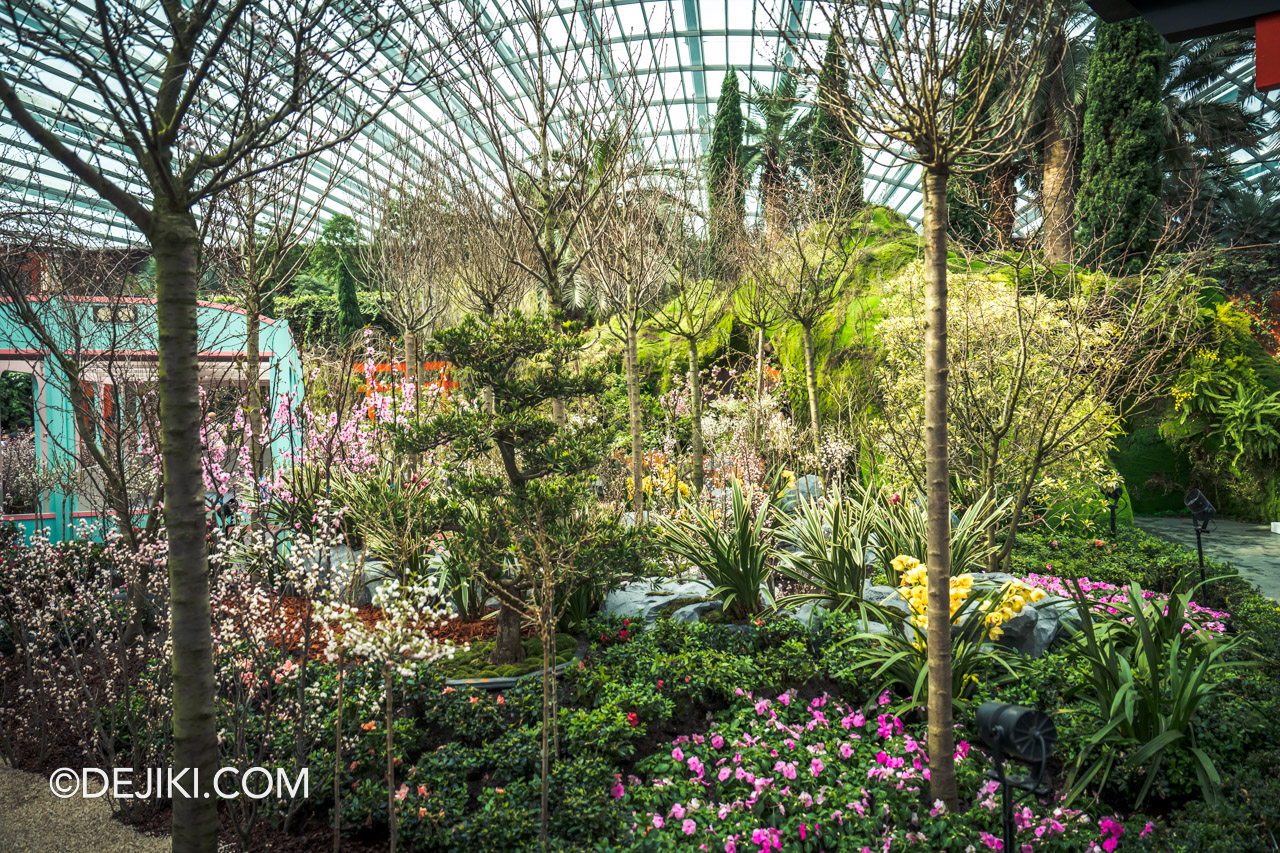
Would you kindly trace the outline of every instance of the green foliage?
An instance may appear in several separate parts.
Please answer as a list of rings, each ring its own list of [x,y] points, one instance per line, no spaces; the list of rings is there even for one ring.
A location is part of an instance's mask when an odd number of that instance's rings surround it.
[[[974,246],[982,245],[990,229],[990,198],[985,189],[990,175],[980,171],[972,175],[956,171],[948,177],[946,189],[948,224],[948,236]],[[972,91],[974,74],[990,74],[990,46],[985,37],[980,34],[972,39],[961,60],[957,87],[962,90]],[[974,96],[956,102],[954,123],[966,121],[976,108]],[[981,170],[991,164],[970,157],[964,165],[969,169]]]
[[[771,571],[769,564],[770,550],[763,526],[769,514],[769,498],[756,510],[744,495],[740,483],[735,479],[732,488],[731,509],[727,532],[718,517],[718,510],[691,509],[692,520],[674,519],[663,527],[662,540],[669,550],[694,565],[714,586],[712,594],[722,601],[724,609],[737,618],[745,618],[762,612],[761,589]]]
[[[396,577],[403,585],[416,578],[423,578],[439,522],[425,480],[406,466],[385,460],[371,471],[344,471],[337,474],[332,483],[332,498],[337,506],[346,507],[343,516],[345,528],[360,538],[369,554],[384,563],[387,576]]]
[[[849,76],[841,48],[842,36],[838,28],[834,28],[828,39],[826,51],[817,82],[818,92],[810,133],[811,173],[815,181],[827,184],[846,179],[856,189],[849,199],[852,205],[861,205],[863,177],[862,150],[857,138],[850,130],[851,113],[850,106]]]
[[[881,490],[874,501],[879,509],[871,517],[889,585],[899,585],[899,578],[889,562],[898,556],[909,556],[926,565],[928,560],[927,515],[924,497],[920,494],[910,499]],[[966,509],[964,513],[950,528],[950,568],[952,576],[986,569],[987,560],[994,551],[988,540],[988,529],[996,524],[1010,505],[1009,498],[998,504],[992,496],[983,495]]]
[[[832,487],[823,500],[800,501],[799,514],[786,520],[778,529],[777,538],[791,548],[781,549],[777,569],[780,574],[816,591],[795,594],[780,600],[780,606],[792,606],[808,601],[822,601],[828,609],[844,609],[862,598],[868,567],[875,554],[870,541],[874,527],[872,519],[874,505],[865,488],[855,484],[853,496],[847,496],[839,486]]]
[[[289,323],[290,331],[299,347],[313,349],[319,349],[336,346],[339,341],[339,304],[336,294],[328,293],[275,298],[275,316]],[[370,326],[380,329],[388,335],[395,335],[397,330],[393,322],[382,313],[383,305],[376,292],[360,291],[357,295],[360,311]]]
[[[312,249],[309,268],[313,273],[327,280],[333,285],[337,284],[341,268],[349,265],[351,253],[357,248],[360,242],[359,226],[351,216],[344,214],[337,214],[330,218],[324,225],[319,239]]]
[[[440,662],[436,670],[446,678],[453,679],[506,677],[517,677],[539,671],[543,668],[540,639],[532,635],[521,640],[526,652],[524,660],[517,664],[495,666],[487,661],[493,650],[493,641],[476,642],[467,650],[457,652],[453,657]],[[557,634],[555,638],[555,666],[572,660],[577,647],[577,640],[570,634]]]
[[[337,282],[338,324],[337,332],[339,345],[351,345],[357,332],[366,325],[365,317],[360,307],[356,289],[354,274],[350,262],[345,260],[338,265]]]
[[[1077,585],[1076,610],[1082,624],[1074,647],[1089,666],[1089,680],[1073,692],[1086,698],[1099,727],[1087,738],[1068,779],[1068,799],[1073,799],[1091,784],[1101,789],[1121,782],[1113,774],[1120,768],[1129,776],[1125,781],[1142,778],[1134,804],[1140,806],[1161,776],[1161,766],[1172,766],[1178,757],[1191,758],[1203,798],[1213,804],[1222,781],[1213,759],[1198,745],[1193,724],[1201,705],[1215,694],[1227,670],[1235,665],[1228,656],[1241,640],[1216,640],[1200,630],[1186,611],[1191,593],[1173,593],[1164,608],[1143,599],[1141,586],[1130,585],[1127,600],[1113,617],[1098,622],[1091,603]]]
[[[1144,20],[1139,18],[1113,23],[1098,23],[1096,47],[1089,64],[1087,105],[1083,122],[1083,153],[1080,187],[1076,203],[1080,245],[1086,254],[1086,262],[1114,274],[1138,269],[1149,259],[1162,226],[1162,200],[1165,117],[1161,97],[1168,61],[1162,37]]]

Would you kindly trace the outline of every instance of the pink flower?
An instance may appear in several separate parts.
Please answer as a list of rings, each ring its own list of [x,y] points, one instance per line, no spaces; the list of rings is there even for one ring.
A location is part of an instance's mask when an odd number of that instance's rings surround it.
[[[982,843],[992,850],[1002,850],[1004,846],[1004,841],[987,832],[980,833],[980,839]]]
[[[881,706],[885,706],[889,704],[891,700],[891,694],[889,690],[885,690],[878,699],[878,704]]]
[[[806,837],[806,826],[804,823],[800,823],[799,834],[801,841],[804,841]]]
[[[726,766],[726,767],[721,768],[718,774],[718,779],[722,782],[727,780],[731,774],[730,768]]]
[[[1152,832],[1154,828],[1153,822],[1148,821],[1142,830],[1140,831],[1139,836],[1141,838]]]
[[[785,706],[789,706],[791,702],[791,698],[789,693],[784,693],[778,697],[778,701]]]
[[[686,812],[684,808],[680,803],[675,803],[670,810],[668,816],[673,818],[679,820],[685,817]]]
[[[714,734],[711,739],[711,745],[716,749],[721,749],[724,745],[724,740],[722,736],[718,734]]]
[[[663,819],[660,815],[654,814],[652,818],[652,823],[654,827],[658,829],[662,829],[665,823]]]
[[[824,769],[824,763],[819,759],[815,758],[811,760],[810,769],[812,774],[815,778],[819,776]]]
[[[671,752],[671,756],[674,760],[679,762],[684,760],[684,755],[682,751],[679,747],[675,747]]]
[[[704,775],[704,766],[700,759],[699,760],[696,756],[688,758],[687,765],[690,771],[694,773],[700,778]]]
[[[612,796],[616,799],[620,799],[624,796],[625,790],[623,785],[620,781],[615,784],[611,790]]]
[[[839,749],[840,757],[846,760],[851,759],[853,752],[853,750],[850,744],[846,743],[842,743]]]
[[[685,835],[692,835],[696,830],[696,824],[694,820],[690,819],[683,820],[682,829]]]
[[[403,801],[407,797],[409,790],[407,784],[402,784],[397,791],[394,798],[398,801]]]

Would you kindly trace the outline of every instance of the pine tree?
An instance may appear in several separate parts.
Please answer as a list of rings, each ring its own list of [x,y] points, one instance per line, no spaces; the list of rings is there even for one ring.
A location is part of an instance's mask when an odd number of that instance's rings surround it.
[[[1163,179],[1162,160],[1165,120],[1161,102],[1162,84],[1167,72],[1167,56],[1161,36],[1145,21],[1138,19],[1111,24],[1099,24],[1096,48],[1089,63],[1087,104],[1083,124],[1083,157],[1081,187],[1077,199],[1078,239],[1086,260],[1111,273],[1122,273],[1140,268],[1150,257],[1163,225],[1162,194]]]
[[[863,204],[862,186],[863,180],[862,148],[847,123],[851,113],[847,105],[850,97],[848,72],[840,45],[841,34],[838,29],[834,29],[829,37],[823,63],[819,74],[817,105],[811,129],[812,174],[816,181],[824,182],[847,178],[853,191],[849,198],[853,205]]]
[[[350,262],[346,258],[337,265],[338,283],[337,292],[339,313],[338,322],[338,337],[341,344],[347,344],[357,331],[365,326],[366,322],[359,305],[355,281]]]
[[[740,228],[745,216],[745,203],[742,156],[744,129],[741,98],[736,71],[730,67],[725,77],[717,104],[707,165],[709,207],[716,230]],[[717,236],[717,243],[723,243],[724,234]]]

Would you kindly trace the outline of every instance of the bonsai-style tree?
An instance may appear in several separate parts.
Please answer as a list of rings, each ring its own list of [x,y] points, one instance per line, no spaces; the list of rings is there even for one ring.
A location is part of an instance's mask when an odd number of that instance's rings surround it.
[[[595,466],[604,453],[611,432],[599,421],[588,417],[578,423],[559,425],[553,415],[552,400],[570,403],[599,395],[604,388],[602,371],[590,367],[578,372],[572,368],[586,343],[576,325],[515,311],[498,318],[469,316],[458,325],[436,331],[431,339],[434,355],[453,364],[456,377],[473,391],[470,397],[456,394],[448,410],[400,430],[397,447],[408,452],[444,451],[451,489],[440,501],[442,524],[459,530],[463,540],[484,539],[484,545],[473,541],[467,552],[495,555],[472,566],[482,584],[493,588],[500,603],[495,646],[489,662],[499,665],[518,663],[525,656],[520,640],[521,608],[516,605],[530,589],[529,574],[512,568],[518,561],[504,557],[520,527],[467,523],[468,507],[479,507],[481,519],[517,512],[552,523],[541,496],[556,492],[558,483],[574,480]],[[487,406],[480,393],[486,388],[492,391],[492,404]]]

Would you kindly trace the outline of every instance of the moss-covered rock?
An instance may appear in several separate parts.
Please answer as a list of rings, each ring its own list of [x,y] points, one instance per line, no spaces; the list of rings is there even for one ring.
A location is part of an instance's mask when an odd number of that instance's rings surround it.
[[[438,663],[439,672],[446,678],[455,679],[516,677],[542,670],[542,654],[540,640],[536,637],[526,637],[521,640],[527,657],[518,664],[494,665],[489,663],[488,658],[493,650],[493,641],[486,641],[472,645],[468,650],[456,653],[453,658]],[[577,648],[577,638],[568,634],[556,634],[556,666],[573,658]]]

